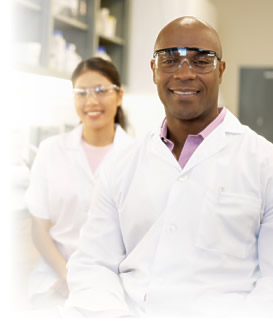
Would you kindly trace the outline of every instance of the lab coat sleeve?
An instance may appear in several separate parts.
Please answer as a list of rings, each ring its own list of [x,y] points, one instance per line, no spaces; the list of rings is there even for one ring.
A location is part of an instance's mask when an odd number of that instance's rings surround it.
[[[271,156],[271,161],[267,163],[267,165],[263,172],[267,174],[263,176],[261,184],[265,187],[263,192],[264,208],[258,239],[258,259],[261,276],[256,283],[255,287],[251,293],[247,298],[247,303],[252,314],[255,313],[264,316],[273,316],[273,253],[272,255],[273,247],[273,161]]]
[[[114,201],[113,195],[107,174],[102,169],[100,178],[92,205],[90,208],[87,221],[82,228],[80,238],[80,248],[73,254],[68,263],[68,282],[70,294],[65,306],[67,310],[74,308],[82,312],[86,316],[124,317],[133,315],[126,301],[126,296],[119,277],[119,266],[125,255],[125,250],[119,224],[119,216]]]
[[[41,143],[41,144],[32,166],[31,171],[30,179],[30,183],[25,195],[25,200],[26,206],[31,214],[42,219],[49,219],[48,189],[47,170],[47,163],[50,158],[50,144],[47,140]]]

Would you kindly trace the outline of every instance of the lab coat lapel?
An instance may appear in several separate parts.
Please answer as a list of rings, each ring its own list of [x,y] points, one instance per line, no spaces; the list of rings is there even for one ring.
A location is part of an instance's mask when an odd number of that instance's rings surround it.
[[[227,140],[226,135],[223,129],[219,127],[217,127],[214,131],[210,133],[210,134],[198,147],[192,155],[189,160],[185,166],[183,170],[185,172],[197,165],[204,160],[208,158],[221,150],[226,147],[227,143]]]
[[[228,141],[227,134],[240,134],[244,131],[244,127],[234,115],[227,109],[227,112],[224,121],[212,132],[209,135],[200,145],[195,151],[185,166],[182,172],[186,172],[198,164],[202,161],[208,158],[218,152],[224,148],[228,145]],[[156,153],[158,157],[167,162],[171,165],[181,170],[181,168],[179,164],[173,155],[168,148],[160,138],[160,132],[151,133],[151,138],[153,142],[150,148],[150,153]]]
[[[119,124],[116,124],[115,129],[115,134],[113,143],[114,145],[114,149],[117,149],[122,148],[126,146],[131,143],[132,143],[133,139],[127,135],[127,134]]]
[[[83,126],[79,125],[72,131],[68,134],[65,143],[66,148],[71,158],[71,161],[76,163],[75,164],[82,170],[83,170],[89,179],[89,180],[93,181],[95,180],[95,176],[92,172],[89,166],[88,161],[81,143]]]
[[[94,174],[89,167],[88,161],[81,143],[82,137],[83,125],[79,125],[73,130],[68,134],[65,142],[65,146],[69,153],[71,157],[71,161],[75,161],[79,168],[80,168],[85,172],[89,179],[93,182],[95,181],[99,174],[100,168],[98,168]],[[132,139],[128,137],[124,130],[117,124],[115,133],[114,142],[114,148],[117,149],[127,145],[132,142]]]
[[[185,166],[183,170],[184,172],[188,171],[195,166],[199,164],[199,163],[217,153],[228,145],[228,140],[227,133],[236,134],[241,134],[243,130],[243,127],[237,118],[228,111],[227,112],[224,121],[210,133],[195,151]]]
[[[163,161],[174,167],[179,171],[181,171],[181,168],[175,157],[170,150],[161,139],[160,137],[160,133],[158,132],[153,132],[152,134],[151,132],[151,137],[152,143],[148,146],[148,150],[151,154],[155,154],[158,157]]]

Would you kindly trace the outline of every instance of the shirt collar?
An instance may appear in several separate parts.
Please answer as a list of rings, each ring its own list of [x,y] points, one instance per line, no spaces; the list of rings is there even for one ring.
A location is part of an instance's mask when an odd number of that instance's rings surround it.
[[[227,112],[227,110],[225,107],[222,107],[218,108],[218,110],[219,114],[217,116],[212,122],[208,124],[208,126],[204,128],[201,132],[195,135],[190,135],[192,136],[196,136],[200,135],[204,140],[222,121],[223,121]],[[165,117],[161,125],[160,137],[165,144],[170,147],[173,148],[173,142],[167,138],[167,129],[168,131],[167,125],[167,121]]]

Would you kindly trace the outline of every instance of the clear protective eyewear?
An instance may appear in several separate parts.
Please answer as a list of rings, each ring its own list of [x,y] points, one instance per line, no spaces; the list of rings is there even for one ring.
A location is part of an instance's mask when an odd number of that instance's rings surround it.
[[[85,102],[90,94],[97,99],[101,99],[107,96],[113,92],[114,90],[119,91],[120,89],[121,88],[114,84],[113,85],[107,86],[100,85],[95,87],[85,88],[73,88],[73,93],[76,100],[80,101]]]
[[[182,66],[185,61],[191,70],[196,73],[202,74],[211,72],[211,71],[215,70],[217,64],[217,60],[221,61],[220,56],[214,51],[197,48],[189,47],[176,47],[172,48],[161,49],[154,52],[153,57],[155,61],[156,68],[166,73],[174,73],[178,71]]]

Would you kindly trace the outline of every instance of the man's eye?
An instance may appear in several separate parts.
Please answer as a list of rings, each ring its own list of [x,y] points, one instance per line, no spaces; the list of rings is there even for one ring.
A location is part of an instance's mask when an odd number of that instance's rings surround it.
[[[210,59],[206,58],[196,58],[198,59],[193,59],[193,61],[192,61],[194,65],[203,66],[211,64],[213,62]]]
[[[178,60],[174,58],[163,58],[161,63],[164,64],[169,65],[174,64],[178,62]]]

